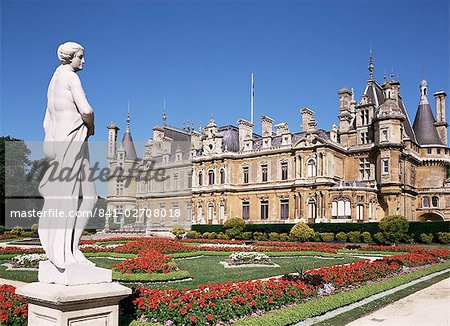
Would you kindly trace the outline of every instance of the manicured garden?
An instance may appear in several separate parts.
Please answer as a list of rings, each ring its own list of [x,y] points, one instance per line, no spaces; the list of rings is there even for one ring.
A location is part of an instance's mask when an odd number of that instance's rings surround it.
[[[133,238],[109,238],[98,240],[83,240],[82,249],[88,258],[98,266],[112,269],[114,279],[133,289],[133,295],[123,302],[121,312],[122,324],[145,325],[159,324],[164,325],[288,325],[351,303],[432,273],[450,268],[450,251],[444,246],[429,248],[414,246],[383,246],[363,243],[353,244],[308,241],[316,234],[304,225],[299,225],[290,233],[291,241],[255,241],[220,239],[171,239],[149,237]],[[40,248],[28,249],[10,246],[0,249],[0,263],[9,263],[13,269],[8,270],[6,266],[0,266],[0,277],[27,282],[37,281],[37,270],[21,270],[36,267],[39,261],[46,259]],[[14,287],[4,286],[0,288],[0,322],[7,325],[26,325],[26,304],[21,297],[14,295]],[[382,235],[392,242],[401,235],[401,226],[398,233],[393,232]],[[371,258],[366,260],[364,254]]]

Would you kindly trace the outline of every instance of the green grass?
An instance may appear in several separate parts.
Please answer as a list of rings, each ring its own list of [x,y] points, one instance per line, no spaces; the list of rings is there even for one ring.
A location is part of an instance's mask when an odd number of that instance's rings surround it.
[[[203,257],[181,260],[175,262],[180,269],[188,271],[193,280],[180,283],[162,284],[155,284],[149,286],[159,288],[195,288],[202,284],[212,284],[230,281],[243,281],[247,280],[271,277],[289,273],[295,272],[295,268],[311,269],[325,266],[348,263],[359,259],[348,257],[337,259],[321,259],[310,257],[303,257],[299,256],[290,258],[272,258],[272,261],[281,267],[242,268],[226,269],[219,263],[226,258],[222,256],[205,256]]]
[[[280,251],[275,251],[271,252],[261,252],[267,255],[273,257],[296,256],[314,256],[329,257],[342,258],[343,256],[339,254],[334,254],[322,252],[308,251],[290,251],[286,252]],[[193,252],[185,252],[169,254],[167,255],[175,259],[180,258],[184,258],[202,256],[227,256],[237,251],[197,251]]]
[[[137,256],[136,254],[128,253],[124,253],[106,252],[102,252],[94,253],[90,252],[88,253],[84,253],[85,256],[89,258],[90,257],[102,257],[125,258],[133,258]]]
[[[450,276],[450,272],[449,272],[436,276],[428,280],[421,282],[399,291],[369,303],[363,306],[354,309],[344,313],[338,315],[325,321],[314,324],[316,326],[342,326],[346,325],[351,322],[382,308],[403,298],[409,295],[426,288],[434,284],[446,279]]]
[[[146,273],[124,274],[117,271],[113,270],[112,276],[114,280],[122,281],[127,282],[149,282],[168,281],[179,280],[184,279],[190,277],[189,272],[183,270],[175,271],[166,274],[160,273],[152,273],[154,274]]]
[[[0,266],[0,278],[29,283],[32,282],[36,282],[38,277],[38,272],[36,271],[22,271],[18,270],[12,271],[7,271],[7,267],[5,266]],[[2,261],[1,264],[5,263],[5,261]]]
[[[316,299],[292,306],[270,312],[260,317],[251,317],[240,320],[233,325],[240,326],[285,326],[313,317],[323,314],[331,310],[348,305],[363,299],[406,283],[432,273],[450,268],[450,261],[442,264],[432,266],[428,268],[418,271],[399,276],[393,277],[379,282],[366,285],[356,289],[339,293],[321,298]]]

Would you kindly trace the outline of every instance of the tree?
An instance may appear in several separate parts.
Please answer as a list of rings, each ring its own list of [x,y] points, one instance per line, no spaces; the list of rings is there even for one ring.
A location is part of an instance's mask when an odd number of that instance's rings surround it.
[[[401,241],[406,235],[409,228],[409,224],[408,220],[404,217],[400,215],[395,215],[391,216],[387,216],[382,219],[379,224],[379,227],[383,234],[386,239],[395,245],[397,243]]]

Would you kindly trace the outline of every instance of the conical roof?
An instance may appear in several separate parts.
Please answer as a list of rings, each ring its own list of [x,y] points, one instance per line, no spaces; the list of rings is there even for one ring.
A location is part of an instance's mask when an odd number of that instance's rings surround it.
[[[443,145],[441,140],[434,125],[435,121],[430,105],[427,98],[427,84],[426,80],[422,80],[420,84],[420,90],[421,94],[420,101],[417,111],[413,126],[414,131],[416,135],[417,142],[421,145]]]
[[[417,142],[421,145],[443,145],[441,140],[434,125],[435,121],[431,108],[429,103],[425,103],[421,102],[418,107],[415,119],[413,124],[413,128],[415,132]]]
[[[126,128],[122,141],[122,147],[126,154],[125,159],[130,160],[136,160],[137,156],[133,140],[130,129],[130,113],[128,108],[127,120],[126,118],[127,124]]]

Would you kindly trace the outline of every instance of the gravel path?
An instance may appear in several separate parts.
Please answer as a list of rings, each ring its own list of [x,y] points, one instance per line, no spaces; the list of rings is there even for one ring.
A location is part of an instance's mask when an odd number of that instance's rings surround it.
[[[296,326],[309,326],[319,322],[321,322],[336,316],[340,314],[351,310],[369,303],[389,295],[413,285],[450,271],[450,268],[442,271],[431,274],[405,284],[369,297],[362,300],[346,306],[330,311],[323,315],[307,319],[294,325]],[[390,324],[381,323],[376,319],[376,323],[366,324],[362,324],[362,321],[358,323],[354,322],[348,325],[355,326],[377,325],[390,326],[416,325],[425,326],[429,325],[438,326],[446,326],[450,324],[446,323],[424,323],[423,321],[419,324],[411,324],[411,318],[402,322],[396,321],[396,323]],[[441,309],[441,314],[443,315],[447,314],[447,322],[449,313],[448,306],[450,296],[449,291],[448,283],[446,288],[448,296],[446,298],[440,294],[432,294],[431,297],[434,297],[435,301],[439,301]],[[433,289],[429,290],[432,286],[416,293],[428,290],[431,291],[427,293],[433,293]],[[408,309],[409,313],[413,313],[413,309]],[[425,316],[428,316],[429,312],[425,312]],[[407,298],[415,295],[414,293]],[[397,302],[389,306],[395,305]],[[445,305],[444,309],[441,305]],[[442,282],[436,283],[441,284]]]

